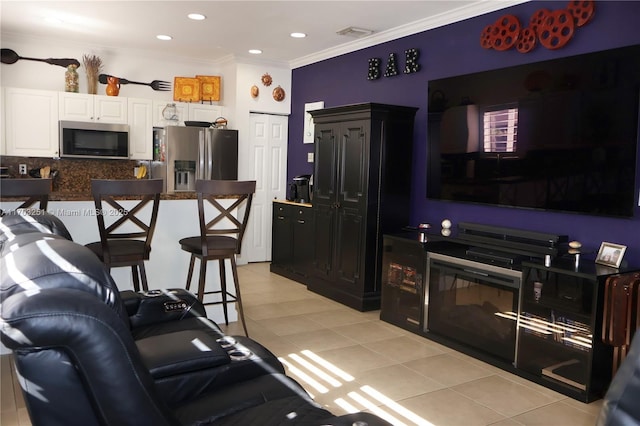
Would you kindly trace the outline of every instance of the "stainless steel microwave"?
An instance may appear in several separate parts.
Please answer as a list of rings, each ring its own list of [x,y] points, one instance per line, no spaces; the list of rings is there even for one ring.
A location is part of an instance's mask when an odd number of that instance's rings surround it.
[[[59,145],[61,157],[84,158],[121,159],[129,159],[129,126],[126,124],[104,123],[85,122],[73,121],[59,121]]]

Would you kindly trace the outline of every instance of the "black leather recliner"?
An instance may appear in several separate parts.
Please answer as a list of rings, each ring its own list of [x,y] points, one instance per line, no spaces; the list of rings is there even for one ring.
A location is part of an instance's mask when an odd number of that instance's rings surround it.
[[[354,416],[339,418],[316,405],[296,382],[281,373],[266,374],[202,393],[197,397],[172,406],[163,401],[133,339],[121,320],[114,311],[91,294],[72,288],[50,288],[31,293],[21,292],[7,298],[2,305],[3,330],[2,337],[3,343],[14,350],[16,365],[33,425],[104,425],[131,426],[192,425],[347,424]],[[376,424],[377,419],[372,416],[369,424]],[[369,418],[363,414],[357,418]]]
[[[90,251],[68,240],[70,235],[60,220],[48,213],[36,210],[25,210],[19,215],[5,215],[0,220],[0,229],[11,231],[3,233],[2,256],[0,260],[0,294],[4,298],[23,291],[48,288],[72,288],[91,293],[112,309],[129,329],[162,396],[167,403],[174,404],[196,396],[205,391],[241,380],[273,372],[284,373],[284,368],[274,355],[260,344],[243,336],[227,337],[216,324],[206,318],[204,308],[194,295],[182,289],[158,290],[142,293],[129,291],[119,292],[114,281],[100,260]],[[234,348],[234,363],[219,360],[193,352],[193,346],[179,344],[193,340],[219,347],[217,340],[224,339],[223,345]],[[230,357],[224,352],[225,360],[230,361]],[[49,231],[53,234],[33,231]],[[234,345],[228,344],[232,338]]]
[[[23,232],[30,236],[20,243],[20,232],[3,239],[0,279],[2,342],[14,351],[14,360],[33,425],[220,425],[319,424],[351,425],[356,420],[371,425],[388,424],[373,415],[362,413],[337,417],[315,404],[295,381],[283,374],[284,370],[273,354],[249,338],[225,336],[216,324],[204,317],[204,310],[193,295],[183,290],[154,291],[149,294],[119,291],[103,264],[87,249],[66,239],[43,234],[38,238],[31,228]]]

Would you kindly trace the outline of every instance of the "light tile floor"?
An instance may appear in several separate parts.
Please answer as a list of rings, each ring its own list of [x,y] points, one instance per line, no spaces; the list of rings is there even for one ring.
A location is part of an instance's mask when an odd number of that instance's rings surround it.
[[[379,320],[379,311],[361,313],[308,291],[305,286],[269,272],[269,263],[257,263],[238,267],[249,334],[281,358],[287,367],[288,373],[302,384],[319,403],[338,415],[354,409],[372,411],[388,419],[395,425],[469,426],[474,425],[526,425],[563,426],[594,425],[602,401],[584,404],[468,356]],[[30,425],[18,387],[15,383],[7,356],[2,356],[2,375],[0,424],[4,426]],[[231,323],[227,329],[228,334],[243,334],[240,323]]]

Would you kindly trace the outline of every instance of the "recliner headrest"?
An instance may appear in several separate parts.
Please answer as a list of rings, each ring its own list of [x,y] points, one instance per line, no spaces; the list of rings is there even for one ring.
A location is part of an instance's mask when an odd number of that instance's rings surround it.
[[[43,240],[66,239],[59,235],[49,233],[37,232],[29,232],[16,235],[13,239],[7,241],[2,244],[0,250],[0,256],[4,256],[6,254],[26,245],[31,244],[37,241]]]
[[[18,248],[3,255],[0,259],[0,296],[4,299],[14,294],[22,292],[36,292],[46,288],[75,288],[92,294],[114,309],[119,316],[128,324],[128,319],[120,298],[118,288],[104,265],[93,252],[81,245],[65,239],[41,239]]]
[[[43,210],[33,209],[15,209],[17,210],[7,211],[0,218],[0,243],[12,240],[16,236],[23,233],[40,232],[59,235],[69,240],[73,240],[64,223],[57,217]]]

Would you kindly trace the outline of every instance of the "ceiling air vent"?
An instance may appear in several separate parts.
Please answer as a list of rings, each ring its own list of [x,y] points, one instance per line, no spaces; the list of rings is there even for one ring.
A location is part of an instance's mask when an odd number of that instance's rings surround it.
[[[353,27],[348,27],[337,32],[337,34],[351,37],[356,38],[367,36],[373,33],[373,31],[371,30],[361,28]]]

